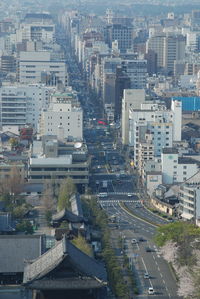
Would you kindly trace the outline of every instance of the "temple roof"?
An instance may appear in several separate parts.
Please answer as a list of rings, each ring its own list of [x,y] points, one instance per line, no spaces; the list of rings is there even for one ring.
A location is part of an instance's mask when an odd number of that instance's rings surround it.
[[[48,274],[61,264],[65,260],[69,262],[73,267],[76,272],[79,273],[80,281],[86,280],[97,287],[99,287],[106,283],[107,279],[106,271],[103,265],[80,250],[65,237],[60,241],[55,246],[35,260],[29,263],[25,266],[23,283],[26,285],[31,285],[36,288],[41,288],[45,283],[50,286],[50,281],[52,281]],[[63,282],[64,280],[65,289],[72,288],[72,280],[74,285],[79,277],[63,277],[59,279],[55,279],[55,276],[52,283],[56,287],[57,284],[57,288],[63,288]],[[66,284],[69,282],[70,286]],[[54,288],[53,286],[50,288]]]
[[[52,222],[62,221],[65,220],[69,222],[75,223],[82,222],[86,219],[82,218],[84,217],[78,216],[70,211],[65,209],[61,210],[61,211],[57,213],[52,216]]]

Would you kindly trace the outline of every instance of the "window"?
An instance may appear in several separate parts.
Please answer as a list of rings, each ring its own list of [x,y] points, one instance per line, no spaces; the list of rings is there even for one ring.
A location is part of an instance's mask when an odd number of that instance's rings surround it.
[[[174,169],[178,167],[176,166],[173,167]]]
[[[62,123],[60,123],[60,126],[62,126]]]
[[[187,166],[183,166],[183,169],[187,169]]]
[[[175,163],[177,163],[177,160],[172,161]]]
[[[169,143],[166,143],[166,146],[169,146]]]
[[[173,175],[176,175],[178,173],[175,171],[174,170]]]
[[[184,170],[183,175],[187,175],[187,171],[186,173]]]
[[[158,132],[158,134],[161,134],[161,132]]]
[[[62,116],[59,118],[62,119]]]

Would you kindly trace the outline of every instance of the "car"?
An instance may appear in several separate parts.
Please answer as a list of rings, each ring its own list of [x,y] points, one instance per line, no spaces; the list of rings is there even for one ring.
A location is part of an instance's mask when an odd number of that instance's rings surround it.
[[[147,247],[145,248],[146,252],[152,252],[152,249],[149,247]]]
[[[138,241],[141,242],[145,242],[146,241],[143,237],[139,237]]]
[[[137,240],[136,239],[132,239],[131,242],[133,244],[137,244]]]
[[[130,193],[127,194],[128,197],[132,197],[133,195]]]
[[[149,295],[154,295],[155,293],[153,287],[149,287],[148,292]]]
[[[149,279],[150,278],[148,273],[146,273],[148,272],[144,273],[144,279]]]

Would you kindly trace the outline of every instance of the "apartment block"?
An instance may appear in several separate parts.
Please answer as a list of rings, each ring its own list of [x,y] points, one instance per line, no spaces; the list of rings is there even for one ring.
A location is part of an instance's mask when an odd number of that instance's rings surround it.
[[[191,177],[198,172],[198,166],[197,162],[189,157],[179,157],[178,152],[178,150],[174,148],[163,148],[161,156],[162,173],[163,179],[163,184],[170,184],[181,183],[187,180]]]
[[[82,140],[83,136],[83,111],[78,101],[77,96],[72,90],[68,89],[65,93],[55,93],[51,98],[49,108],[42,112],[41,118],[40,135],[59,135],[62,139],[71,137],[72,139]]]
[[[49,104],[50,99],[50,95],[55,91],[55,88],[49,87],[39,84],[26,85],[22,85],[18,84],[19,85],[2,86],[0,89],[0,122],[1,126],[23,126],[27,124],[31,125],[33,128],[38,129],[38,125],[42,110],[47,108]]]

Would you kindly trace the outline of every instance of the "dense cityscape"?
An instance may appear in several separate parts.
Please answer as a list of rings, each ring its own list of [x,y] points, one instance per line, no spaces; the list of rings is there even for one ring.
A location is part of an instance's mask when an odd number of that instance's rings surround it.
[[[164,1],[158,0],[126,1],[91,1],[87,0],[65,1],[2,0],[0,4],[0,299],[124,299],[169,298],[200,299],[200,5],[199,0]]]

